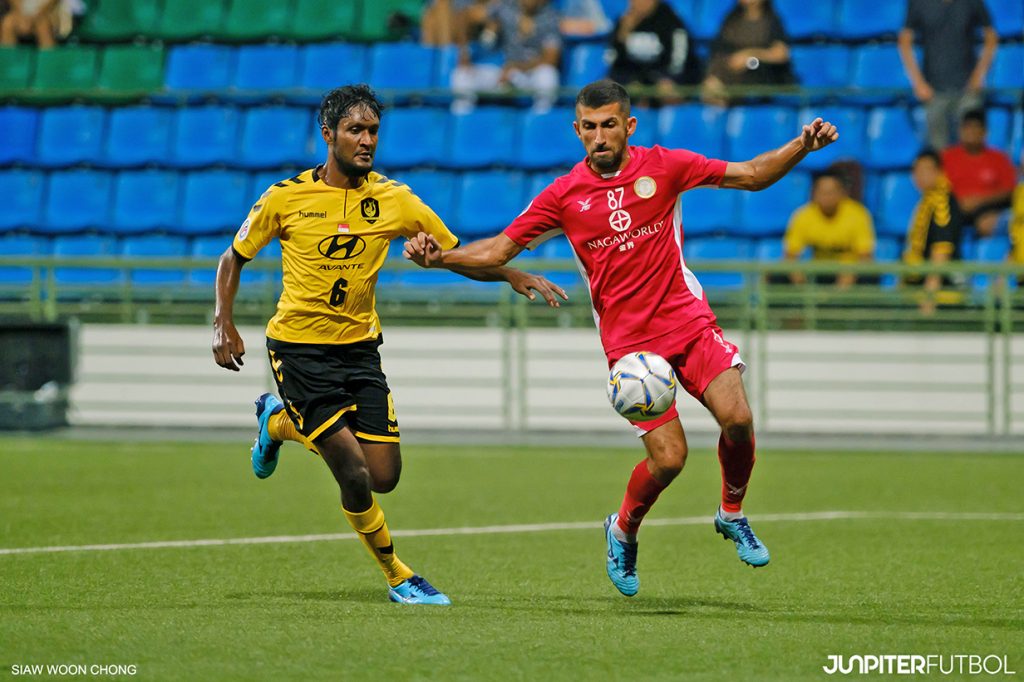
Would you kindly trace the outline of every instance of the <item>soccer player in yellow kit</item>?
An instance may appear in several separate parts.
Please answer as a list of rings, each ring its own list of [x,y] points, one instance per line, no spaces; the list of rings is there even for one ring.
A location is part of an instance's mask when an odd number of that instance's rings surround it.
[[[251,452],[256,476],[266,478],[275,470],[282,440],[297,440],[321,455],[339,484],[344,515],[386,575],[391,601],[413,604],[450,604],[450,599],[398,559],[382,511],[372,493],[387,493],[397,485],[401,468],[398,424],[378,349],[383,340],[375,307],[375,286],[391,240],[426,232],[448,249],[459,242],[437,215],[407,186],[372,170],[383,105],[366,84],[337,88],[326,95],[320,109],[321,132],[329,151],[324,164],[272,185],[258,200],[220,260],[216,280],[216,304],[213,351],[217,365],[236,372],[243,363],[244,343],[231,320],[241,267],[275,236],[282,244],[283,288],[276,313],[267,326],[268,356],[282,401],[267,393],[256,401],[259,432]],[[565,292],[545,279],[509,267],[461,273],[482,281],[506,281],[518,292],[532,299],[536,290],[554,307]]]

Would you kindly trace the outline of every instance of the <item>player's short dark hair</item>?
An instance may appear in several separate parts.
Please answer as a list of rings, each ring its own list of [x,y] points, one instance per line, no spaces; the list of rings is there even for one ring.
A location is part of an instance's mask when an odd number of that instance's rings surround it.
[[[914,164],[923,159],[930,159],[935,163],[937,167],[941,168],[943,165],[941,157],[938,152],[931,148],[927,148],[918,152],[914,159]]]
[[[972,122],[976,123],[983,127],[987,127],[987,116],[984,110],[979,108],[975,108],[964,112],[961,118],[961,124]]]
[[[321,103],[318,116],[319,123],[332,131],[336,130],[339,121],[347,116],[353,107],[364,106],[380,118],[385,107],[373,90],[367,84],[354,84],[333,89],[324,96]]]
[[[829,168],[816,173],[812,175],[812,187],[816,186],[820,180],[827,179],[832,179],[839,183],[843,188],[848,190],[848,182],[846,176],[839,171]]]
[[[602,107],[612,103],[619,103],[624,113],[628,116],[631,109],[631,104],[629,94],[621,84],[609,79],[603,79],[591,83],[582,88],[579,92],[576,99],[576,106],[582,106],[593,109]]]

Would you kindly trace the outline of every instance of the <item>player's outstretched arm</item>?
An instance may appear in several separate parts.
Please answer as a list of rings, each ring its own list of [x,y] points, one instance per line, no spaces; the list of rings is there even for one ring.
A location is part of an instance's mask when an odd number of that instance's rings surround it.
[[[535,301],[535,292],[539,293],[551,307],[559,307],[558,297],[569,300],[565,291],[544,277],[503,266],[522,251],[522,247],[503,234],[487,239],[475,241],[455,249],[445,251],[431,234],[420,232],[406,243],[404,257],[425,268],[444,268],[478,281],[506,281],[516,292]]]
[[[840,135],[834,125],[817,117],[813,122],[803,127],[800,135],[781,147],[764,153],[747,162],[728,162],[721,187],[757,191],[769,187],[796,166],[808,153],[819,150],[836,141]]]
[[[242,357],[245,352],[244,343],[233,322],[233,305],[238,289],[241,269],[246,261],[237,254],[231,246],[220,256],[215,283],[216,300],[214,330],[212,349],[215,361],[218,365],[232,371],[238,371],[243,364]]]

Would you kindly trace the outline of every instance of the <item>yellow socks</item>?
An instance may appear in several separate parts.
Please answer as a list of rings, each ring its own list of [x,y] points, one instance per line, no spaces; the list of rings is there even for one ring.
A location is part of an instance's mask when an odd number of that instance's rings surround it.
[[[313,452],[318,452],[314,444],[299,432],[285,410],[282,410],[271,416],[268,421],[268,431],[271,438],[280,441],[294,441],[300,443]]]
[[[343,509],[344,514],[352,527],[360,536],[361,540],[383,571],[390,585],[394,587],[414,575],[413,571],[398,558],[394,550],[389,531],[385,521],[383,511],[374,498],[370,508],[365,511],[356,513]]]

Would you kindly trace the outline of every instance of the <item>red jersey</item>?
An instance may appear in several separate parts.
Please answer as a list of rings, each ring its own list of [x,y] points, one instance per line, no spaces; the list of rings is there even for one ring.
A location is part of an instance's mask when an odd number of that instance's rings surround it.
[[[605,179],[583,161],[542,191],[504,233],[522,247],[535,245],[542,234],[562,229],[571,244],[591,296],[595,317],[606,353],[675,332],[694,337],[716,322],[697,277],[686,267],[682,254],[683,240],[680,193],[695,187],[721,185],[727,162],[708,158],[686,150],[672,150],[658,147],[629,147],[629,161],[622,170]]]
[[[962,145],[955,145],[946,149],[942,154],[943,168],[952,185],[953,193],[958,199],[990,196],[996,194],[1012,192],[1016,184],[1016,172],[1010,159],[1005,153],[989,147],[977,155],[969,154]]]

